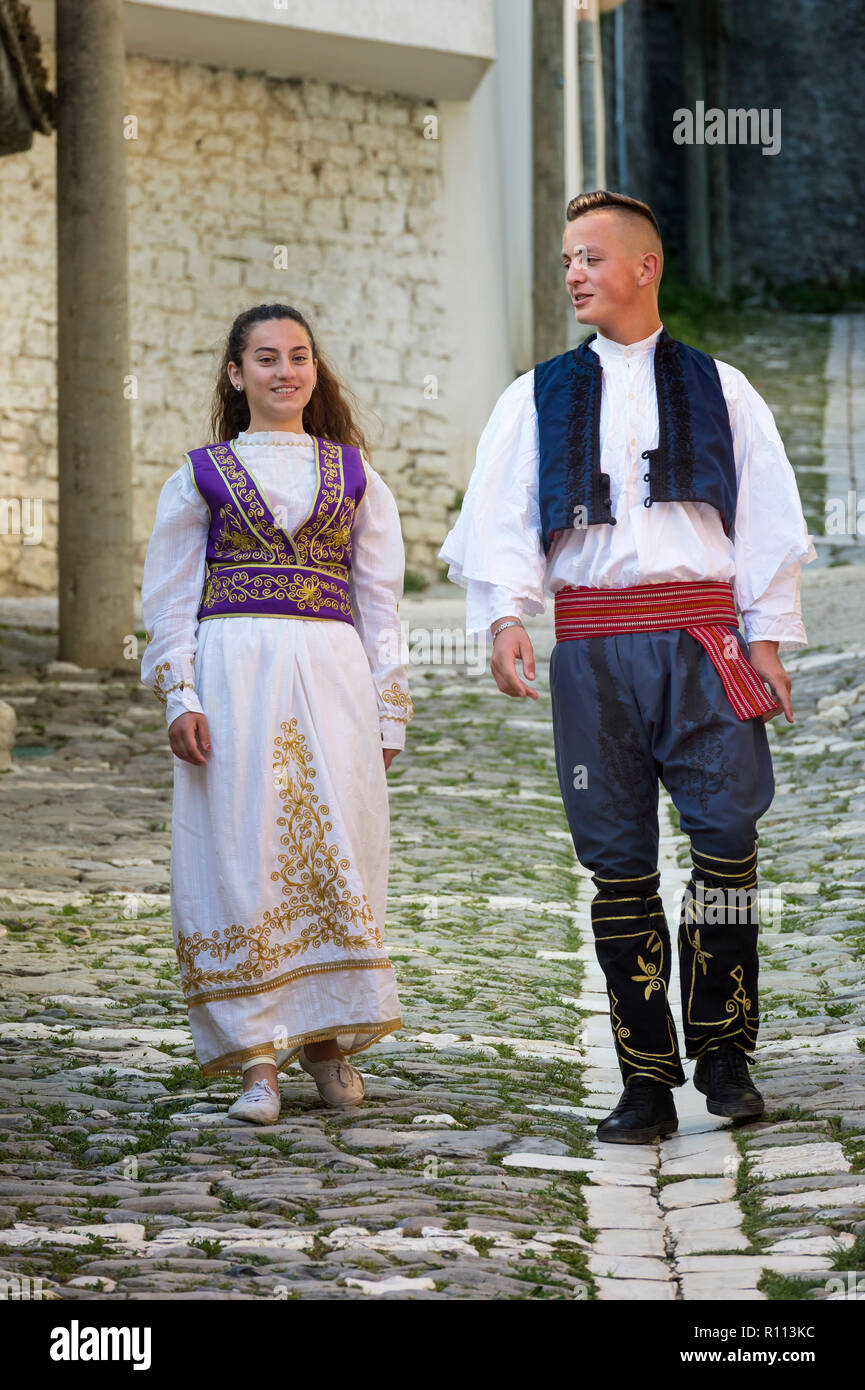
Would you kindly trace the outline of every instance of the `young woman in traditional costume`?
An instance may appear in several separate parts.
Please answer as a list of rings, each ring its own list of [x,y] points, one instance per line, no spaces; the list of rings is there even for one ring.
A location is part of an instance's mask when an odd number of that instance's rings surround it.
[[[211,445],[193,449],[162,487],[144,569],[141,601],[147,638],[141,677],[164,705],[174,763],[171,900],[174,939],[196,1052],[204,1075],[242,1074],[244,1091],[228,1112],[253,1122],[274,1123],[279,1113],[277,1072],[298,1058],[328,1105],[359,1104],[365,1092],[361,1074],[345,1059],[402,1026],[395,978],[383,941],[389,856],[389,820],[386,769],[403,745],[412,707],[407,688],[398,615],[404,575],[404,553],[395,499],[365,456],[365,442],[345,392],[324,359],[301,312],[279,303],[260,305],[240,314],[229,331],[214,393]]]
[[[800,609],[800,563],[815,558],[793,473],[769,408],[741,371],[669,336],[658,315],[658,292],[664,253],[652,209],[631,197],[599,190],[571,200],[563,241],[563,274],[578,324],[597,328],[577,346],[517,378],[501,396],[479,443],[477,461],[458,520],[440,552],[452,580],[467,589],[467,628],[493,634],[492,672],[501,691],[536,699],[533,649],[520,615],[541,612],[554,593],[557,641],[550,662],[550,692],[559,783],[577,855],[597,886],[591,912],[598,959],[606,978],[612,1030],[625,1092],[597,1131],[606,1141],[642,1143],[678,1127],[672,1090],[686,1081],[668,997],[671,943],[659,889],[658,780],[664,781],[691,842],[692,872],[683,900],[678,941],[685,1051],[712,1114],[743,1118],[759,1116],[764,1106],[747,1069],[758,1032],[757,822],[771,804],[775,783],[764,721],[782,712],[791,723],[790,681],[777,652],[807,645]]]

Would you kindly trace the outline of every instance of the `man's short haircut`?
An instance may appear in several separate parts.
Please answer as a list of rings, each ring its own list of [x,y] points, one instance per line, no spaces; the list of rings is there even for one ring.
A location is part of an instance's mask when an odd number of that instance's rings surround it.
[[[655,216],[648,204],[624,194],[603,190],[596,190],[581,194],[571,199],[567,207],[567,221],[570,222],[585,214],[608,208],[640,216],[649,222],[662,245],[661,232]]]

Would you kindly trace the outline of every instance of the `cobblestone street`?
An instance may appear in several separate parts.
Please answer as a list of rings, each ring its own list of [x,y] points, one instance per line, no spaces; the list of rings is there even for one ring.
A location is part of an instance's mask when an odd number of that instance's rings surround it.
[[[392,839],[387,941],[404,1005],[404,1028],[357,1057],[369,1093],[363,1107],[345,1114],[321,1108],[312,1080],[295,1068],[282,1078],[283,1115],[273,1128],[250,1127],[225,1115],[238,1087],[234,1079],[203,1080],[195,1062],[173,952],[168,901],[172,764],[160,705],[131,675],[110,681],[47,662],[53,638],[3,604],[5,666],[0,697],[17,710],[17,752],[3,782],[0,1122],[0,1264],[2,1276],[42,1280],[43,1295],[56,1298],[727,1299],[845,1297],[849,1270],[865,1270],[865,677],[865,570],[855,567],[805,573],[804,610],[812,647],[784,659],[793,676],[794,725],[770,724],[778,794],[761,825],[761,1028],[755,1077],[768,1102],[765,1120],[736,1127],[710,1116],[691,1083],[676,1093],[679,1133],[657,1146],[598,1145],[593,1126],[618,1098],[620,1084],[588,918],[592,884],[575,860],[556,783],[547,679],[553,615],[530,623],[538,657],[539,701],[507,700],[490,678],[456,665],[413,666],[409,746],[389,771]],[[666,794],[662,794],[662,896],[674,931],[689,853]],[[411,624],[459,626],[462,602],[437,587],[401,605]]]

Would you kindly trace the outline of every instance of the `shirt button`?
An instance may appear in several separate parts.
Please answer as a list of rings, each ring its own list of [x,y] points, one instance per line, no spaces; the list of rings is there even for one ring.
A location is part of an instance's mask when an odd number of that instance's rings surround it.
[[[631,440],[631,444],[634,445],[637,443],[636,438],[632,438]]]
[[[633,392],[629,393],[628,399],[633,400],[635,399],[635,395]]]

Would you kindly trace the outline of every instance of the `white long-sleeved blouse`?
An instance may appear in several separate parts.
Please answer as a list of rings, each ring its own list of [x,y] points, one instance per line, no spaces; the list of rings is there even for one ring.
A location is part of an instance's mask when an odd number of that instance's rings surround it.
[[[616,523],[558,532],[546,557],[542,547],[538,492],[538,429],[533,370],[520,376],[501,395],[479,441],[476,461],[460,514],[438,555],[449,564],[448,578],[467,590],[466,631],[481,632],[504,615],[542,614],[548,597],[564,585],[614,587],[669,581],[730,580],[744,623],[746,640],[778,640],[780,651],[808,645],[801,615],[801,562],[817,558],[804,518],[795,477],[769,407],[739,369],[715,359],[730,418],[739,495],[732,536],[725,535],[717,509],[703,502],[666,502],[647,508],[644,450],[658,448],[659,426],[653,360],[659,328],[641,342],[624,345],[598,334],[590,345],[602,361],[603,377],[600,423],[601,469],[610,476],[610,499]]]
[[[163,484],[145,560],[142,584],[142,618],[148,641],[142,657],[141,679],[165,705],[167,725],[187,711],[204,712],[195,690],[194,659],[198,643],[198,613],[206,571],[206,551],[210,520],[208,509],[184,462]],[[408,690],[398,607],[403,591],[405,557],[396,502],[383,479],[364,458],[367,486],[352,523],[349,582],[356,627],[368,660],[377,694],[383,748],[404,748],[406,727],[414,712]],[[234,442],[235,451],[259,482],[278,513],[279,524],[291,532],[308,516],[318,486],[313,445],[300,443],[305,437],[284,431],[243,431]],[[254,621],[284,623],[284,618],[257,614]]]

